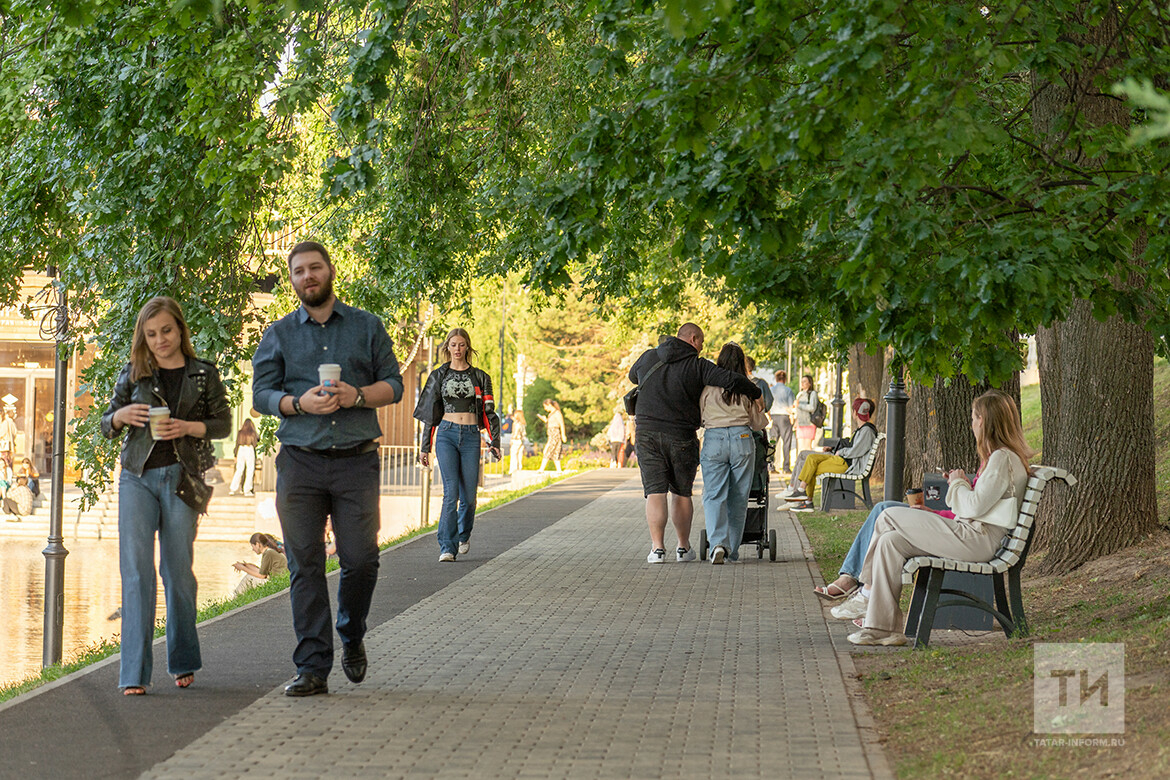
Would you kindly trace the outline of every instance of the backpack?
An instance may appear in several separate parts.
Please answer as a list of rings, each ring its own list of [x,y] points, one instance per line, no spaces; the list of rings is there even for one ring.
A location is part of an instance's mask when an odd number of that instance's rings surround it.
[[[826,418],[827,412],[827,408],[824,401],[818,397],[817,404],[810,413],[810,423],[818,428],[822,426]]]

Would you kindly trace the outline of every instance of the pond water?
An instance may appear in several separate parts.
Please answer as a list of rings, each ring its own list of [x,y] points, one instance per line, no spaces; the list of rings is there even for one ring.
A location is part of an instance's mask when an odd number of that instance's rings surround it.
[[[45,559],[41,552],[46,546],[46,540],[0,540],[0,648],[0,685],[20,680],[39,671],[42,663],[44,614],[43,610]],[[107,618],[120,607],[120,582],[117,539],[66,541],[69,554],[65,559],[65,606],[63,640],[63,658],[67,661],[100,639],[110,638],[120,633],[120,621]],[[230,596],[241,576],[230,565],[237,560],[258,562],[245,540],[239,543],[195,542],[194,570],[198,581],[198,600],[200,604]],[[166,617],[160,579],[158,599],[158,618]]]

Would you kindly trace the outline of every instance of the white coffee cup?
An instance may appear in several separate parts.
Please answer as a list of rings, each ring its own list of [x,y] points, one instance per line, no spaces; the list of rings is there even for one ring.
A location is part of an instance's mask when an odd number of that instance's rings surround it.
[[[333,363],[319,364],[319,384],[326,387],[337,387],[340,381],[341,373],[341,365]]]
[[[158,428],[159,423],[164,421],[170,419],[170,411],[168,407],[164,406],[152,407],[148,410],[149,419],[150,432],[153,439],[158,440],[162,438],[161,434]]]

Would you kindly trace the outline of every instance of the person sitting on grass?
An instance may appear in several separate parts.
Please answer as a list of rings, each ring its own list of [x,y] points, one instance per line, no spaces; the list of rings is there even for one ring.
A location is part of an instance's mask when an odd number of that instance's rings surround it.
[[[828,473],[844,474],[854,462],[867,457],[878,434],[870,419],[876,407],[872,400],[858,397],[852,404],[853,413],[860,426],[855,425],[853,437],[840,439],[833,448],[827,448],[821,453],[805,451],[798,457],[793,486],[783,497],[790,503],[789,510],[800,512],[810,512],[814,509],[812,498],[815,493],[816,475]]]
[[[257,532],[250,537],[250,544],[254,552],[262,557],[259,565],[243,562],[234,562],[233,567],[244,575],[234,591],[234,595],[240,595],[249,589],[267,581],[271,575],[287,571],[287,561],[284,555],[278,551],[279,543],[275,538],[268,534]]]

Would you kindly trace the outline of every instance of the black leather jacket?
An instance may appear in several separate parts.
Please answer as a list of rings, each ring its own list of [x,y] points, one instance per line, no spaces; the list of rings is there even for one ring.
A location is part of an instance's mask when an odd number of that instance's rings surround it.
[[[128,362],[117,379],[109,405],[101,420],[102,433],[108,438],[114,438],[124,431],[128,431],[121,453],[121,466],[139,477],[155,443],[149,432],[149,427],[124,426],[120,431],[113,428],[113,416],[118,409],[133,403],[143,403],[153,406],[168,405],[162,395],[158,371],[133,383],[130,379],[131,366]],[[230,433],[231,411],[217,368],[213,364],[190,357],[186,363],[187,372],[181,385],[179,401],[171,413],[174,419],[203,422],[207,430],[205,439],[225,438]],[[198,475],[194,445],[195,439],[185,436],[172,441],[179,461],[189,473]]]
[[[432,450],[435,428],[444,417],[444,407],[441,393],[442,381],[450,367],[450,363],[444,363],[430,373],[419,397],[413,416],[424,423],[421,445],[421,452],[428,453]],[[473,366],[472,371],[476,397],[476,418],[479,429],[489,431],[492,447],[499,449],[501,440],[499,417],[495,411],[490,378],[486,372]]]

